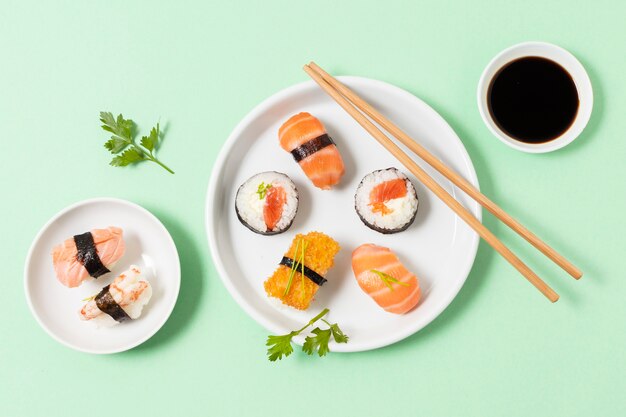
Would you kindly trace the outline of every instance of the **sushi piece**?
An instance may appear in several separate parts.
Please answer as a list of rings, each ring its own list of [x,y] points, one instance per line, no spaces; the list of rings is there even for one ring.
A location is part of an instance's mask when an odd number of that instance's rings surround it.
[[[119,275],[111,284],[106,286],[96,295],[86,303],[80,311],[80,319],[87,321],[92,321],[100,326],[111,326],[124,321],[136,319],[140,317],[143,308],[149,301],[152,295],[152,290],[151,286],[147,280],[143,278],[140,270],[136,265],[132,265],[129,270]]]
[[[54,247],[52,251],[52,260],[57,280],[67,287],[76,287],[90,277],[97,278],[109,272],[110,268],[122,257],[125,251],[125,246],[122,229],[115,227],[109,227],[105,229],[95,229],[68,239]]]
[[[285,304],[300,310],[306,310],[309,306],[319,288],[326,282],[325,276],[334,263],[334,258],[340,249],[339,243],[321,232],[311,232],[305,235],[300,234],[296,235],[289,249],[285,254],[272,276],[265,281],[264,286],[267,295],[281,300]]]
[[[271,171],[257,174],[250,178],[241,185],[237,192],[235,200],[235,207],[237,215],[242,224],[254,232],[264,235],[272,235],[284,232],[290,227],[296,215],[298,207],[298,194],[295,184],[287,175]]]
[[[407,269],[390,249],[372,244],[365,244],[358,247],[352,254],[352,266],[355,277],[362,290],[366,293],[381,307],[388,312],[398,314],[403,314],[414,308],[420,300],[421,292],[417,277]]]
[[[308,113],[304,112],[296,115],[287,120],[279,129],[279,141],[282,148],[291,154],[307,176],[316,187],[327,190],[338,183],[345,171],[343,160],[335,144],[327,133],[323,124],[316,118]]]
[[[405,174],[395,168],[378,170],[366,175],[359,184],[355,196],[355,209],[363,223],[370,228],[384,234],[398,233],[407,229],[414,222],[418,208],[418,198],[414,186]]]

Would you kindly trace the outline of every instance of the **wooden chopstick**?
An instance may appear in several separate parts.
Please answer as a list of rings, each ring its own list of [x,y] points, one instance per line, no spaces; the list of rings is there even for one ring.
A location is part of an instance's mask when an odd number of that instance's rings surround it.
[[[333,77],[312,61],[308,66],[315,71],[329,84],[337,90],[358,108],[425,161],[458,187],[484,207],[495,216],[525,239],[574,278],[579,279],[583,275],[582,271],[520,223],[512,217],[460,175],[442,162],[409,136],[392,122],[383,116],[363,99],[342,83]]]
[[[324,80],[321,75],[309,66],[305,65],[303,70],[328,94],[397,159],[422,183],[446,204],[514,267],[533,285],[552,302],[556,302],[560,296],[540,278],[488,229],[444,189],[366,117],[359,111],[337,90]]]

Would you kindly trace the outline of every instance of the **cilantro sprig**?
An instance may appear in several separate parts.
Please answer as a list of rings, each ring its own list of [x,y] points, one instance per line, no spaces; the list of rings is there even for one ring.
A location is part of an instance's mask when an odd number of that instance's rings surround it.
[[[111,112],[100,112],[100,120],[102,123],[102,129],[113,134],[111,137],[103,146],[116,156],[111,160],[110,165],[118,167],[125,166],[143,161],[151,161],[159,165],[172,174],[175,174],[172,170],[156,158],[154,153],[159,145],[159,140],[161,135],[159,122],[152,128],[148,136],[142,136],[139,145],[135,142],[134,136],[135,124],[132,119],[125,119],[121,113],[115,118]]]
[[[332,324],[322,318],[330,311],[326,308],[312,319],[304,326],[300,330],[295,330],[287,334],[278,336],[272,335],[268,336],[266,344],[268,347],[267,354],[270,361],[282,360],[283,357],[287,357],[293,353],[292,339],[310,327],[316,322],[321,319],[330,328],[326,329],[321,329],[317,327],[311,331],[312,335],[306,337],[302,348],[305,353],[309,355],[316,353],[321,357],[326,355],[330,351],[328,345],[332,337],[337,343],[348,343],[349,337],[342,332],[337,323]]]

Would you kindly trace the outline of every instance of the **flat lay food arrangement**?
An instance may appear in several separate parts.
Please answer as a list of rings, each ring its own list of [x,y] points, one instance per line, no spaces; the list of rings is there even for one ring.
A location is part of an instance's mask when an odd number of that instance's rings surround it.
[[[538,415],[625,415],[623,372],[626,368],[622,331],[626,316],[619,260],[626,245],[623,220],[626,147],[621,138],[626,86],[617,70],[626,64],[614,39],[626,36],[613,13],[600,13],[612,25],[588,31],[609,40],[605,46],[578,33],[596,18],[577,14],[571,27],[555,18],[552,30],[534,9],[506,9],[529,25],[471,14],[468,6],[421,5],[392,4],[386,13],[310,4],[306,12],[326,29],[306,34],[294,20],[262,27],[267,15],[293,17],[300,4],[278,12],[276,4],[251,5],[235,19],[216,4],[214,17],[204,5],[196,18],[182,7],[155,5],[141,21],[136,4],[112,20],[117,3],[102,9],[110,28],[94,16],[72,23],[42,4],[42,11],[63,24],[54,27],[16,3],[10,7],[47,30],[18,49],[5,40],[19,41],[18,18],[0,24],[8,59],[0,111],[6,131],[4,245],[8,274],[5,278],[0,370],[6,384],[0,392],[0,415],[72,415],[95,402],[95,386],[114,380],[136,379],[129,398],[112,398],[122,415],[319,415],[322,411],[350,415]],[[56,70],[58,48],[69,62]],[[396,28],[419,38],[404,39],[391,29]],[[50,113],[35,123],[44,102]],[[533,1],[531,5],[553,11],[553,6]],[[27,389],[43,402],[27,400]],[[142,44],[120,42],[140,36]],[[16,135],[19,125],[29,140]]]
[[[278,158],[289,159],[279,148],[289,153],[301,170],[295,170],[300,187],[310,187],[308,200],[301,201],[296,183],[286,174],[273,170],[254,172],[235,190],[219,191],[215,182],[211,182],[207,196],[207,230],[215,261],[222,267],[221,276],[225,283],[240,279],[224,265],[216,243],[210,238],[221,226],[212,227],[212,203],[222,203],[217,195],[234,195],[230,199],[234,206],[224,216],[234,217],[249,231],[269,241],[275,235],[289,232],[302,205],[309,204],[320,194],[340,194],[336,203],[325,206],[323,221],[314,223],[313,230],[295,235],[270,276],[264,281],[254,275],[245,275],[258,297],[261,286],[275,308],[269,317],[262,319],[256,317],[264,313],[251,312],[261,323],[287,313],[296,321],[304,322],[303,313],[312,306],[337,318],[338,322],[322,337],[319,328],[313,330],[318,339],[311,348],[309,335],[304,341],[306,353],[324,356],[339,342],[343,351],[365,350],[390,344],[417,331],[440,313],[420,306],[420,300],[432,298],[430,287],[439,285],[436,272],[430,273],[426,286],[400,259],[393,250],[406,249],[406,242],[395,249],[380,245],[376,235],[362,229],[353,235],[368,236],[355,247],[346,247],[330,236],[317,230],[327,230],[337,212],[353,210],[363,226],[379,234],[388,235],[387,244],[395,244],[394,235],[404,232],[412,226],[419,212],[419,197],[411,179],[397,167],[378,168],[363,176],[353,193],[354,197],[347,200],[349,186],[342,189],[342,178],[361,164],[372,169],[376,160],[359,160],[346,169],[340,149],[342,143],[350,143],[350,136],[333,139],[320,119],[305,110],[283,120],[275,133],[273,149],[270,143],[265,150]],[[559,295],[480,222],[480,216],[471,213],[374,124],[373,120],[434,167],[439,172],[477,201],[576,279],[582,276],[581,271],[551,247],[509,215],[464,178],[425,149],[346,85],[312,62],[303,67],[316,83],[424,185],[485,240],[553,303],[559,299]],[[53,269],[59,282],[70,288],[79,287],[85,279],[96,279],[108,274],[124,254],[126,246],[121,227],[112,226],[75,235],[51,249]],[[152,297],[152,286],[134,263],[96,294],[84,299],[79,315],[81,320],[110,326],[124,321],[137,319]],[[133,139],[134,121],[106,112],[100,112],[101,127],[112,135],[105,147],[117,156],[109,163],[116,168],[143,160],[154,162],[174,174],[153,155],[160,141],[159,123],[137,145]],[[371,309],[375,304],[385,312],[371,312],[384,324],[395,320],[387,314],[425,316],[420,326],[402,324],[388,335],[370,336],[352,322],[365,315],[353,301],[357,297],[369,296],[373,302],[361,308]],[[329,294],[317,297],[326,282],[339,279],[334,272],[335,258],[341,250],[351,251],[351,267],[354,279],[344,285],[351,288],[339,297]],[[275,343],[275,335],[267,339],[268,359],[272,361],[289,356],[293,350],[288,342]],[[522,69],[507,77],[547,77],[540,71]],[[225,232],[235,234],[235,239],[251,240],[258,237],[239,230]],[[352,306],[349,312],[333,313],[335,303]],[[213,178],[223,178],[223,164],[214,167]],[[252,251],[244,253],[249,263],[257,264],[259,260]],[[339,325],[344,315],[353,343]],[[491,87],[490,94],[507,103],[497,88]],[[549,114],[536,121],[528,121],[524,124],[549,123]],[[472,258],[476,248],[475,239],[466,248]],[[511,90],[508,94],[527,94],[512,87],[502,87]],[[266,155],[260,155],[268,169],[273,169]],[[557,89],[552,95],[573,94]],[[258,243],[272,249],[275,242]],[[577,115],[575,110],[570,116],[569,126]],[[327,305],[321,305],[317,298],[323,298]],[[239,167],[245,171],[248,165],[244,162]],[[236,299],[241,295],[230,289]],[[443,301],[450,303],[454,294]],[[550,60],[552,67],[562,67]],[[272,331],[278,327],[266,325]],[[228,142],[238,140],[235,135]],[[467,276],[459,276],[461,283]],[[36,279],[27,275],[27,281]]]

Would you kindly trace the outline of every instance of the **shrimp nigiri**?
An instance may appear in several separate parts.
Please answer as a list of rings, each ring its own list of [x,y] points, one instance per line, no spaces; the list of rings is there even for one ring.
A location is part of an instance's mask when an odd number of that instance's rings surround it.
[[[309,113],[303,112],[291,117],[279,128],[279,141],[282,148],[291,153],[309,179],[320,189],[329,189],[338,183],[345,171],[344,163],[336,146],[326,131],[324,125],[316,118]]]
[[[94,229],[80,235],[76,235],[55,246],[52,251],[52,259],[55,273],[59,282],[68,287],[76,287],[90,277],[96,278],[109,272],[109,268],[113,266],[123,255],[125,251],[125,244],[122,236],[123,230],[117,227],[109,227],[105,229]]]
[[[109,285],[103,288],[101,292],[88,301],[79,312],[81,319],[86,321],[93,320],[101,325],[108,326],[124,321],[138,318],[141,314],[143,308],[150,300],[152,293],[152,288],[148,281],[143,278],[139,267],[132,265],[129,270],[121,274]]]
[[[360,287],[381,307],[388,312],[398,314],[403,314],[414,308],[419,302],[421,293],[417,277],[407,269],[390,249],[372,244],[365,244],[358,247],[352,254],[352,266],[355,277]]]

